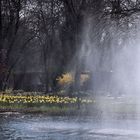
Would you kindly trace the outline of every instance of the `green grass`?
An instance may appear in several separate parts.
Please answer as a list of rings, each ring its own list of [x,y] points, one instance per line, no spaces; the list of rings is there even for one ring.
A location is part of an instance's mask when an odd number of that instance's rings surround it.
[[[121,114],[135,114],[139,112],[140,114],[140,104],[138,104],[139,99],[137,98],[132,97],[114,98],[106,97],[100,96],[102,97],[96,97],[94,100],[94,102],[90,102],[89,104],[88,99],[90,98],[86,98],[86,101],[80,103],[80,109],[78,109],[78,104],[76,101],[73,103],[64,103],[66,102],[60,103],[56,103],[54,100],[54,103],[44,102],[34,102],[36,103],[30,102],[25,102],[27,103],[21,102],[13,102],[15,103],[8,102],[11,100],[12,96],[10,97],[6,97],[10,100],[3,101],[1,98],[0,105],[0,112],[13,111],[21,112],[26,113],[45,113],[49,115],[80,115],[78,114],[88,115],[100,113],[110,114],[114,113]],[[40,97],[38,97],[42,99],[39,100],[42,100],[43,99]]]
[[[62,115],[60,116],[65,115],[78,115],[81,111],[83,109],[79,110],[78,109],[76,105],[74,106],[64,106],[60,107],[59,105],[41,105],[37,106],[39,105],[29,106],[28,104],[24,105],[26,104],[4,104],[6,105],[2,104],[2,106],[0,103],[0,112],[10,112],[8,111],[12,112],[10,111],[14,112],[29,113],[45,113],[49,115]]]

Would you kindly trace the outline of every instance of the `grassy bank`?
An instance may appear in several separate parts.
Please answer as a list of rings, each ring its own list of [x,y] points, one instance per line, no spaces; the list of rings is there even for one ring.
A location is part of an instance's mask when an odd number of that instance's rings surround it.
[[[115,98],[113,97],[105,97],[105,96],[93,98],[89,97],[84,97],[80,98],[76,97],[60,96],[49,96],[29,95],[16,95],[0,94],[0,112],[13,112],[32,113],[45,113],[49,115],[89,115],[93,114],[95,115],[99,115],[118,114],[128,114],[134,115],[139,113],[140,115],[140,104],[138,104],[139,99],[134,98],[130,97]]]
[[[29,95],[25,96],[19,95],[13,96],[15,95],[0,95],[0,112],[14,112],[33,113],[46,113],[49,115],[70,115],[85,114],[89,111],[88,110],[87,108],[95,103],[95,100],[91,98],[86,98],[70,97],[52,96],[33,96]],[[79,107],[80,105],[80,109]]]

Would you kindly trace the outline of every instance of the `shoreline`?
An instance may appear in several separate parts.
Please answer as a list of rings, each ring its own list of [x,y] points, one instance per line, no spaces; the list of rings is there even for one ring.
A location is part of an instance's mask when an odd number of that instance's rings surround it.
[[[135,114],[128,112],[130,113],[122,112],[124,113],[120,112],[106,112],[106,114],[104,114],[101,110],[97,112],[96,111],[92,111],[94,112],[87,110],[89,111],[76,110],[78,109],[74,110],[70,110],[66,111],[62,110],[53,111],[45,110],[45,111],[38,109],[40,108],[36,109],[31,108],[17,109],[9,109],[11,108],[4,109],[0,108],[0,115],[10,115],[8,116],[15,115],[23,115],[21,114],[26,115],[44,115],[52,117],[55,116],[59,116],[66,117],[64,116],[71,117],[73,116],[78,117],[93,117],[106,120],[107,119],[111,119],[115,118],[119,119],[123,119],[127,118],[132,119],[140,119],[140,113],[135,113]]]
[[[31,108],[17,109],[13,109],[9,108],[5,109],[0,108],[0,114],[7,114],[5,113],[10,114],[45,114],[49,116],[80,116],[78,115],[86,116],[90,116],[90,113],[88,112],[81,112],[81,110],[66,110],[68,111],[62,110],[58,110],[60,111],[56,110],[55,111],[53,110],[42,110],[38,108],[38,109]]]

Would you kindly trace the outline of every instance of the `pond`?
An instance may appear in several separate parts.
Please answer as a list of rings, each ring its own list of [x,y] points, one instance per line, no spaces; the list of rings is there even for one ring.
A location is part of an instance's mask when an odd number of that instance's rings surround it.
[[[109,119],[101,120],[103,119],[98,119],[98,117],[61,117],[49,117],[45,115],[33,115],[15,114],[7,113],[5,114],[0,114],[0,139],[3,140],[139,140],[140,138],[140,121],[137,119],[125,119],[121,118],[117,119]]]

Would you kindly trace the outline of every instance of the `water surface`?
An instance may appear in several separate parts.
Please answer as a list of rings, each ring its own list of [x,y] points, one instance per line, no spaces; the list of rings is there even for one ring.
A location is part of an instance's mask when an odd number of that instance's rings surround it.
[[[0,139],[3,140],[140,140],[140,121],[137,119],[121,119],[123,118],[117,119],[103,119],[103,120],[93,116],[91,117],[49,117],[45,115],[33,115],[13,114],[0,114]]]

